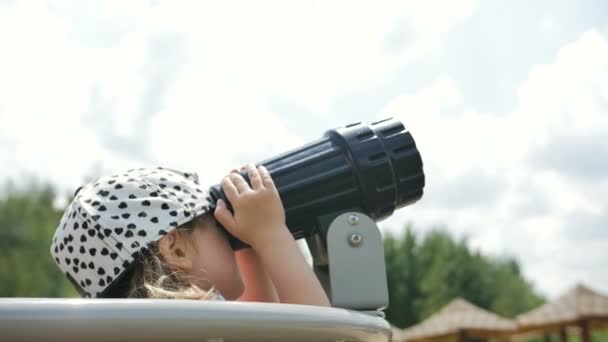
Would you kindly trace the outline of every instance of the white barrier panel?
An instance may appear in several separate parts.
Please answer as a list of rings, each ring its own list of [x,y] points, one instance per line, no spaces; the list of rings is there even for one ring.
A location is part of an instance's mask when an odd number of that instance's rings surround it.
[[[300,305],[257,303],[176,300],[116,299],[0,298],[0,341],[199,341],[372,341],[385,342],[390,340],[391,332],[390,325],[380,317],[350,310]]]

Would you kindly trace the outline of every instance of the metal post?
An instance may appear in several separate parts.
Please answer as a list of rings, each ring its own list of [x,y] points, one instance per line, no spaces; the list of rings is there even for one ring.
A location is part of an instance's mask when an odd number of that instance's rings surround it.
[[[560,331],[560,338],[561,342],[568,342],[568,337],[567,332],[565,327],[561,327],[559,333]]]
[[[581,336],[582,342],[591,342],[591,338],[590,334],[589,323],[587,320],[583,320],[580,322],[581,332]]]
[[[466,342],[467,340],[467,336],[466,331],[462,330],[459,330],[458,333],[458,342]]]
[[[370,217],[357,212],[348,212],[323,221],[327,223],[321,226],[321,232],[313,238],[307,239],[313,260],[313,264],[315,272],[331,300],[333,306],[343,308],[365,311],[375,311],[388,307],[388,291],[382,238],[378,227]]]

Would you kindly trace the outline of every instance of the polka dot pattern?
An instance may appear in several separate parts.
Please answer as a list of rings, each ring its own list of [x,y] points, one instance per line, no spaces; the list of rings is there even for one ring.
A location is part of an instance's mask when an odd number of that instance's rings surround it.
[[[211,201],[208,191],[200,187],[196,173],[180,171],[159,167],[154,169],[138,169],[100,178],[80,188],[62,218],[53,238],[50,251],[59,268],[67,275],[86,297],[97,297],[117,279],[133,261],[135,256],[150,244],[157,241],[174,228],[210,211]]]

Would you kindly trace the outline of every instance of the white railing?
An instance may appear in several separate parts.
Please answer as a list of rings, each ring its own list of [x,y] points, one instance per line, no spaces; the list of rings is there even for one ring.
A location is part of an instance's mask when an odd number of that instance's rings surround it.
[[[228,302],[176,300],[120,299],[62,299],[40,298],[0,298],[0,341],[211,341],[390,341],[391,327],[385,320],[378,316],[344,309],[284,304]]]

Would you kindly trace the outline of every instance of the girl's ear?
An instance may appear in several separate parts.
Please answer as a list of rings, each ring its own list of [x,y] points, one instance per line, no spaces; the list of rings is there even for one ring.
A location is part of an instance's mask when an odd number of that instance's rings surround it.
[[[176,229],[174,229],[167,234],[162,238],[158,242],[159,253],[165,261],[169,265],[176,270],[179,270],[183,272],[190,272],[192,268],[192,259],[193,261],[192,251],[183,235],[178,233]]]

